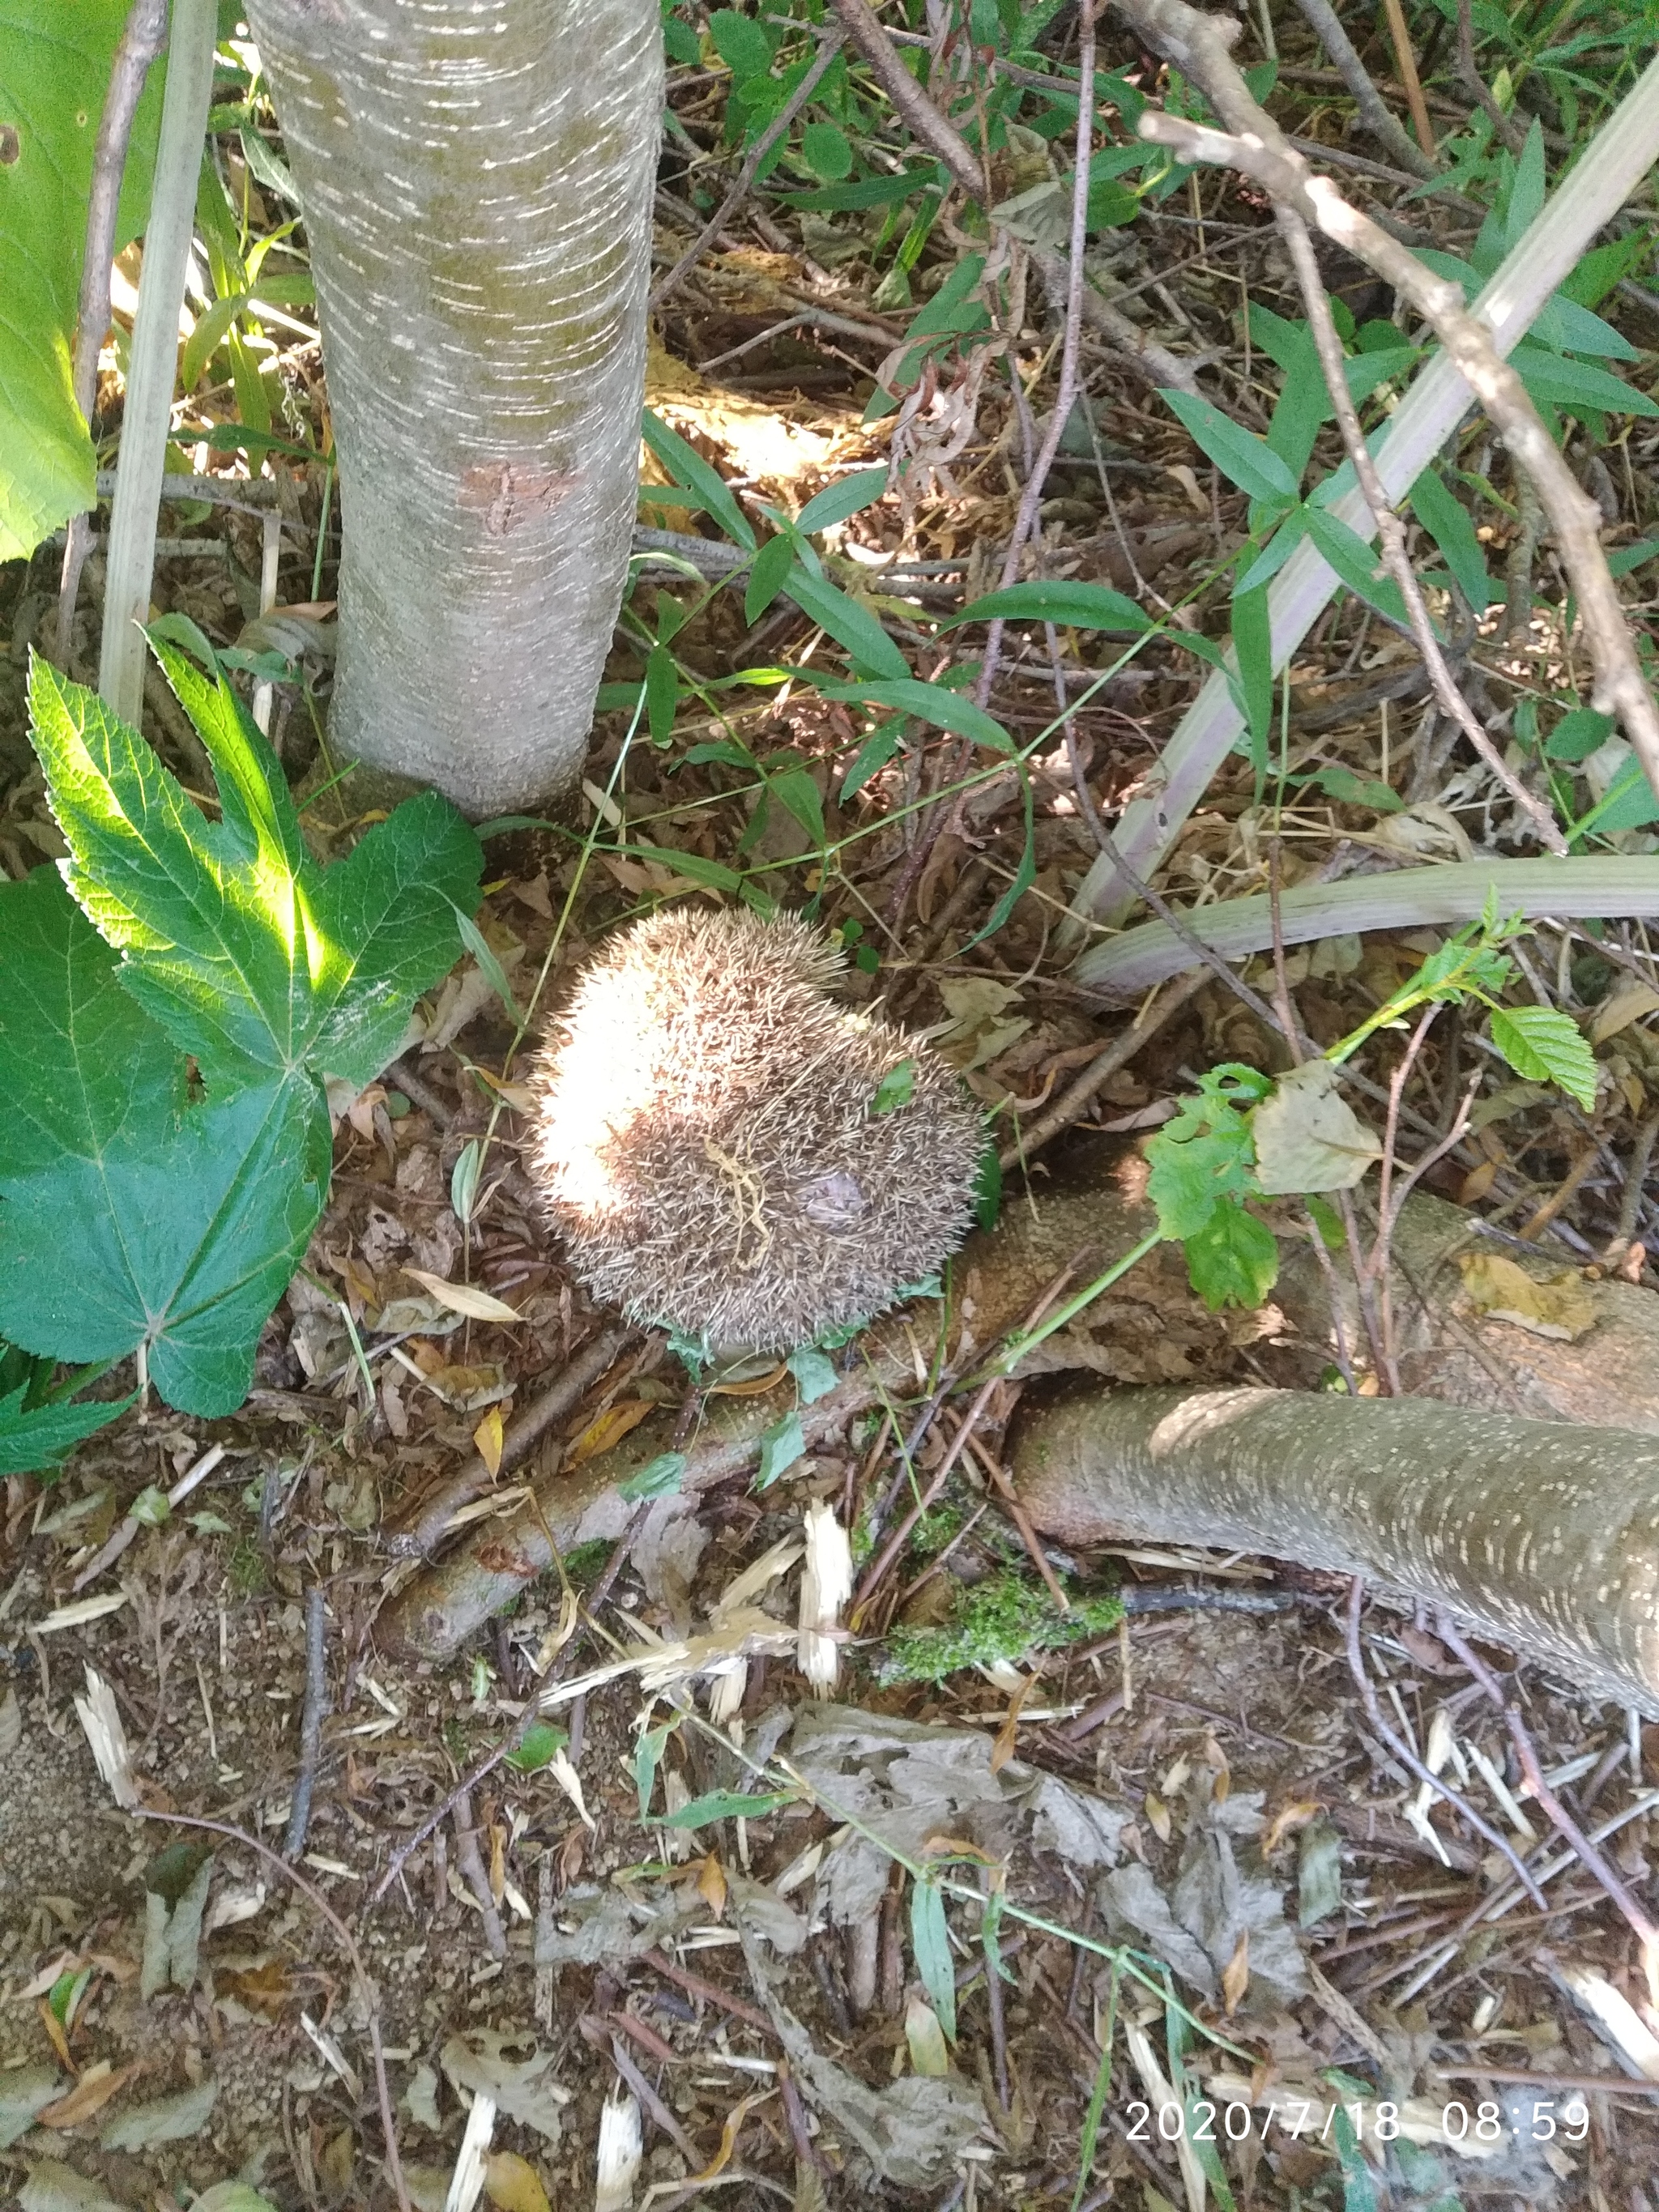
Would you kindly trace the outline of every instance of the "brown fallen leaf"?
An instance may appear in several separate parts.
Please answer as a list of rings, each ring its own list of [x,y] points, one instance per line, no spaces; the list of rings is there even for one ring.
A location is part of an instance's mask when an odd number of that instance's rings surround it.
[[[1231,2017],[1237,2009],[1248,1990],[1249,1979],[1249,1932],[1247,1927],[1241,1931],[1234,1950],[1222,1972],[1222,1991],[1225,2012]]]
[[[1540,1337],[1572,1341],[1585,1334],[1596,1321],[1596,1305],[1577,1272],[1569,1269],[1544,1279],[1535,1279],[1515,1261],[1499,1255],[1481,1252],[1462,1255],[1459,1261],[1465,1291],[1480,1313],[1510,1322]]]
[[[136,2064],[113,2069],[107,2062],[99,2062],[85,2070],[73,2089],[40,2110],[35,2116],[37,2123],[62,2130],[72,2130],[94,2116],[141,2069]]]

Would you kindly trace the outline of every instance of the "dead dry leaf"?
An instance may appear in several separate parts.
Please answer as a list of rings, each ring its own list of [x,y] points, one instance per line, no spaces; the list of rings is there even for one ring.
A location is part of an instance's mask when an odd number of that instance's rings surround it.
[[[1591,1024],[1590,1042],[1597,1047],[1632,1024],[1659,1010],[1659,991],[1644,982],[1632,981],[1606,997],[1597,1010]]]
[[[1379,1139],[1359,1120],[1340,1091],[1340,1071],[1321,1058],[1287,1071],[1278,1079],[1273,1094],[1256,1107],[1250,1119],[1256,1152],[1256,1176],[1263,1191],[1272,1195],[1339,1190],[1357,1185],[1382,1151]]]
[[[1587,1333],[1597,1319],[1594,1297],[1576,1272],[1567,1269],[1540,1279],[1504,1255],[1483,1252],[1459,1255],[1464,1290],[1480,1314],[1511,1323],[1540,1337],[1572,1341]]]
[[[422,1269],[410,1267],[403,1271],[422,1284],[424,1289],[444,1307],[467,1318],[517,1325],[520,1317],[516,1310],[492,1295],[470,1285],[453,1283]]]
[[[132,2065],[113,2069],[106,2060],[88,2068],[72,2090],[42,2107],[36,2115],[39,2124],[61,2130],[72,2130],[94,2116],[138,2070]]]
[[[565,1460],[566,1469],[574,1468],[617,1443],[655,1410],[654,1401],[637,1399],[616,1403],[599,1414],[574,1441]]]
[[[151,2101],[118,2116],[101,2132],[100,2143],[103,2149],[142,2153],[161,2143],[192,2138],[202,2132],[218,2096],[218,2082],[209,2078],[182,2091]]]
[[[500,1404],[496,1403],[489,1408],[473,1431],[473,1442],[492,1480],[499,1474],[504,1443],[504,1426]]]

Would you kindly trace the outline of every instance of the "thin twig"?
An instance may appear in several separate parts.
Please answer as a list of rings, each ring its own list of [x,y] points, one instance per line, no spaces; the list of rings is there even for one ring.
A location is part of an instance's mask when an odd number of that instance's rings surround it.
[[[1291,258],[1327,387],[1356,477],[1376,522],[1383,562],[1402,593],[1413,632],[1442,710],[1457,722],[1487,768],[1534,821],[1541,843],[1559,855],[1565,855],[1568,844],[1548,805],[1526,787],[1510,770],[1455,682],[1435,633],[1407,547],[1404,526],[1385,493],[1346,383],[1343,351],[1306,227],[1296,210],[1281,203],[1275,213]]]
[[[1491,120],[1502,142],[1511,154],[1519,156],[1525,146],[1526,134],[1516,121],[1502,109],[1481,76],[1475,58],[1473,33],[1472,0],[1457,0],[1457,70],[1462,82]]]
[[[456,1863],[471,1888],[480,1911],[486,1946],[492,1958],[503,1960],[507,1954],[506,1937],[480,1854],[470,1789],[462,1788],[453,1794],[453,1825],[456,1837]]]
[[[1424,155],[1431,161],[1437,157],[1437,144],[1417,69],[1410,33],[1401,0],[1384,0],[1384,9],[1407,103]]]
[[[823,39],[811,66],[769,126],[754,143],[738,175],[716,211],[687,249],[653,289],[648,307],[654,312],[666,301],[746,198],[764,159],[812,97],[842,49],[843,36],[832,33]]]
[[[1366,1668],[1360,1643],[1360,1613],[1364,1588],[1360,1577],[1351,1578],[1346,1610],[1346,1649],[1350,1668],[1374,1732],[1401,1765],[1455,1810],[1478,1834],[1504,1855],[1533,1901],[1543,1911],[1547,1904],[1537,1882],[1508,1839],[1489,1824],[1455,1791],[1429,1770],[1409,1744],[1398,1735],[1383,1717],[1377,1695]]]
[[[1028,1125],[1021,1127],[1017,1139],[1002,1152],[1000,1161],[1005,1172],[1016,1167],[1088,1111],[1104,1085],[1131,1061],[1157,1032],[1209,979],[1201,966],[1176,975],[1165,990],[1148,1000],[1133,1022],[1088,1065],[1060,1097]]]
[[[135,0],[115,49],[94,150],[82,266],[73,368],[73,390],[76,404],[89,428],[95,403],[97,364],[111,313],[111,272],[122,178],[135,114],[150,66],[164,48],[167,27],[167,0]],[[84,511],[70,519],[62,569],[57,623],[57,655],[66,666],[81,572],[91,543],[89,514]]]
[[[1156,36],[1161,49],[1175,48],[1229,129],[1219,132],[1164,112],[1148,112],[1139,119],[1138,134],[1190,160],[1236,167],[1375,270],[1431,325],[1450,360],[1522,465],[1528,469],[1556,532],[1561,556],[1578,602],[1595,672],[1592,704],[1617,714],[1653,788],[1659,793],[1659,710],[1646,683],[1600,539],[1601,511],[1577,483],[1546,428],[1516,369],[1498,356],[1488,330],[1468,310],[1460,285],[1434,275],[1417,257],[1346,200],[1328,178],[1316,174],[1249,91],[1217,23],[1179,0],[1117,0],[1130,19]]]
[[[1659,1976],[1659,1930],[1613,1865],[1583,1832],[1547,1782],[1534,1743],[1513,1700],[1506,1698],[1495,1677],[1444,1613],[1438,1613],[1436,1632],[1464,1665],[1504,1720],[1530,1795],[1630,1925],[1641,1945],[1650,1994]]]
[[[322,1722],[328,1705],[325,1659],[325,1604],[322,1587],[313,1584],[307,1593],[306,1619],[307,1674],[301,1724],[300,1765],[292,1792],[289,1820],[284,1838],[283,1856],[290,1861],[301,1856],[308,1828],[321,1748]]]
[[[1331,0],[1297,0],[1300,10],[1320,40],[1357,105],[1361,124],[1415,179],[1425,179],[1437,174],[1435,166],[1387,107],[1331,5]]]

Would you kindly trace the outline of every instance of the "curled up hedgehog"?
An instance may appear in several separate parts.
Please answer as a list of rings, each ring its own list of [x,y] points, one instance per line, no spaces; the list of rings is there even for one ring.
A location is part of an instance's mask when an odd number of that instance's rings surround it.
[[[591,1295],[720,1353],[787,1351],[883,1310],[905,1285],[931,1276],[966,1234],[984,1137],[981,1118],[948,1066],[923,1043],[881,1019],[838,1006],[829,994],[842,966],[840,950],[823,932],[793,916],[672,908],[618,933],[589,964],[538,1056],[529,1170]]]

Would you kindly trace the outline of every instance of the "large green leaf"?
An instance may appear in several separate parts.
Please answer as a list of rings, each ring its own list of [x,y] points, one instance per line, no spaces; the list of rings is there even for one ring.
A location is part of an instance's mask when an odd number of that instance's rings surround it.
[[[0,562],[25,556],[69,517],[93,505],[95,462],[90,436],[73,399],[70,366],[94,151],[113,49],[129,11],[126,0],[0,0]],[[162,67],[156,65],[140,103],[130,143],[116,240],[118,246],[133,236],[144,221],[159,119]]]
[[[123,1413],[133,1401],[70,1402],[46,1402],[30,1408],[26,1406],[27,1384],[0,1396],[0,1477],[55,1468],[79,1443]]]
[[[191,1097],[185,1059],[121,988],[119,962],[72,903],[54,871],[39,870],[22,884],[0,884],[0,1064],[9,1071],[8,1114],[0,1121],[0,1334],[33,1355],[71,1361],[118,1358],[146,1345],[151,1378],[167,1401],[204,1418],[232,1412],[246,1394],[258,1332],[301,1257],[322,1209],[331,1163],[328,1115],[317,1082],[304,1073],[276,1075],[233,1094]]]
[[[120,979],[135,999],[198,1064],[210,1088],[238,1086],[303,1070],[367,1082],[396,1050],[415,995],[441,977],[459,953],[455,914],[476,906],[482,854],[474,833],[447,800],[429,793],[406,802],[369,831],[348,858],[324,871],[309,856],[279,763],[222,677],[210,681],[173,646],[157,642],[158,657],[208,749],[219,787],[222,820],[211,824],[153,752],[90,691],[70,683],[37,656],[29,675],[33,732],[55,814],[71,851],[69,886],[103,937],[124,954]]]

